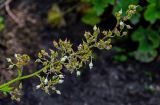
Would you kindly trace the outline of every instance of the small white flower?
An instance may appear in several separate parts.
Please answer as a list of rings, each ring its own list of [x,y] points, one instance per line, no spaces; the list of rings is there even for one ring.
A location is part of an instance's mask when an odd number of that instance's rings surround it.
[[[122,14],[122,8],[119,12],[119,14]]]
[[[82,46],[81,43],[78,47],[79,51],[82,47]]]
[[[82,74],[80,73],[82,72],[78,71],[76,72],[77,76],[80,76]]]
[[[40,85],[38,85],[37,84],[36,89],[38,89],[42,86]]]
[[[7,62],[11,62],[11,58],[6,58]]]
[[[124,26],[124,24],[121,20],[120,22],[120,26]]]
[[[95,25],[93,28],[94,32],[95,31],[97,30],[97,26]]]
[[[91,61],[89,64],[89,68],[92,69],[93,67],[93,63]]]
[[[45,86],[48,82],[48,78],[47,77],[44,81]]]
[[[110,46],[106,46],[106,49],[109,50],[112,48]]]
[[[58,90],[56,90],[56,93],[60,95],[61,95],[61,92]]]
[[[66,56],[65,56],[61,58],[61,62],[65,62],[68,57]]]
[[[64,78],[64,75],[60,74],[59,77],[60,78]]]
[[[9,69],[13,69],[14,65],[9,65]]]
[[[53,90],[56,90],[56,88],[54,87],[50,88]]]
[[[133,28],[129,25],[126,25],[127,29],[131,29]]]
[[[16,59],[18,55],[16,54],[14,54],[14,55]]]
[[[60,84],[64,82],[65,81],[60,79],[59,82]]]

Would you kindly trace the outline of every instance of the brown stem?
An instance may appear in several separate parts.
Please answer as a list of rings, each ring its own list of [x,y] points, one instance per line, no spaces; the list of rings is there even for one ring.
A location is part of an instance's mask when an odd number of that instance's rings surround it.
[[[8,14],[12,19],[14,22],[15,20],[15,24],[16,22],[21,28],[23,25],[24,24],[20,21],[19,17],[18,19],[17,17],[11,10],[9,4],[13,1],[11,0],[7,0],[5,3],[5,8]]]

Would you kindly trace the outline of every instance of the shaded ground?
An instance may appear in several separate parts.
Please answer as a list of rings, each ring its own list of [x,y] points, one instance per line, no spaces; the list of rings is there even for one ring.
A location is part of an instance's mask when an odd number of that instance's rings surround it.
[[[64,84],[60,85],[59,88],[63,95],[55,95],[57,94],[48,95],[41,91],[35,89],[36,84],[40,81],[33,79],[25,80],[24,85],[24,96],[21,102],[19,103],[14,102],[7,98],[0,99],[0,105],[160,105],[160,98],[159,65],[159,59],[150,64],[143,64],[132,59],[126,62],[122,63],[117,63],[111,59],[114,55],[113,51],[105,52],[107,51],[96,51],[97,58],[93,70],[89,70],[86,66],[82,75],[82,76],[77,78],[76,75],[66,74],[66,78]],[[59,29],[55,28],[51,28],[49,24],[46,23],[46,13],[51,6],[52,1],[48,0],[26,0],[24,3],[24,0],[16,0],[11,5],[15,13],[23,13],[24,17],[21,18],[25,24],[24,26],[20,28],[7,16],[5,12],[1,11],[1,14],[4,14],[6,17],[7,28],[0,35],[0,61],[1,75],[5,74],[7,78],[5,79],[10,79],[8,75],[13,75],[14,73],[9,71],[6,73],[6,69],[2,69],[6,66],[5,58],[12,56],[16,53],[26,53],[31,55],[34,60],[39,49],[49,49],[52,45],[52,40],[57,40],[60,38],[67,38],[77,45],[80,41],[85,30],[89,30],[91,28],[82,24],[78,15],[73,12],[65,16],[67,24],[67,27]],[[64,3],[62,3],[62,9],[65,9]],[[58,1],[61,2],[62,0]],[[28,73],[28,71],[25,72]]]

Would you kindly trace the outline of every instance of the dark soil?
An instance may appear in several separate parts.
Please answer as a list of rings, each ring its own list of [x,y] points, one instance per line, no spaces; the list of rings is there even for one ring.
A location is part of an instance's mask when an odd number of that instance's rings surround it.
[[[36,90],[35,88],[39,81],[34,78],[22,81],[24,85],[23,92],[24,90],[24,95],[19,103],[11,101],[9,97],[4,97],[0,99],[0,105],[160,105],[160,81],[159,83],[160,76],[160,72],[159,65],[160,59],[158,59],[153,62],[149,64],[146,64],[138,62],[133,59],[132,58],[125,62],[116,62],[111,58],[115,55],[114,51],[95,51],[96,59],[94,63],[94,68],[91,70],[89,70],[88,66],[85,67],[81,76],[77,77],[73,74],[66,73],[65,80],[63,84],[58,86],[62,93],[62,95],[53,94],[49,95],[40,90]],[[14,12],[20,18],[24,25],[20,28],[8,15],[3,8],[0,12],[1,15],[5,16],[6,20],[7,27],[0,35],[0,69],[1,67],[0,75],[4,77],[2,78],[3,82],[12,78],[14,74],[14,71],[9,71],[5,69],[7,65],[5,58],[14,56],[15,53],[25,53],[30,54],[34,61],[35,58],[40,49],[45,49],[52,48],[52,41],[60,38],[64,39],[66,38],[72,41],[76,47],[80,43],[84,32],[91,29],[91,27],[84,25],[80,20],[80,14],[78,14],[74,11],[66,15],[65,17],[67,24],[67,26],[60,28],[54,28],[49,25],[46,20],[47,12],[50,8],[52,3],[59,3],[60,7],[64,10],[72,5],[77,2],[71,3],[67,3],[67,1],[59,0],[58,2],[55,0],[16,0],[11,3],[11,7]],[[25,71],[25,73],[34,72],[32,71]],[[101,22],[102,28],[107,28],[102,24]],[[35,66],[30,67],[35,69]],[[23,16],[19,15],[23,13]]]

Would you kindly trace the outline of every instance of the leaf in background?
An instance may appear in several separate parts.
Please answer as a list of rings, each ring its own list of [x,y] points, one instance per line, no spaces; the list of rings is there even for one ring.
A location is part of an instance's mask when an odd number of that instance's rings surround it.
[[[158,34],[159,33],[149,28],[147,32],[148,36],[148,40],[150,40],[152,47],[156,49],[157,48],[159,47],[160,43],[160,35]]]
[[[157,51],[155,50],[152,50],[148,51],[137,51],[133,52],[135,59],[139,61],[147,63],[153,61],[157,55]]]
[[[113,57],[114,60],[119,62],[123,62],[127,61],[128,58],[127,55],[122,54],[118,54]]]
[[[113,5],[114,4],[114,0],[88,0],[84,1],[86,0],[81,0],[81,1],[89,4],[90,5],[90,9],[86,11],[85,15],[82,17],[82,21],[87,24],[92,25],[92,26],[99,23],[100,21],[100,17],[98,16],[100,16],[104,13],[106,8],[107,8],[109,4]]]
[[[145,20],[146,20],[152,23],[152,24],[155,23],[156,20],[159,19],[160,19],[160,0],[148,0],[149,4],[150,3],[147,7],[146,12],[145,10],[144,16]]]
[[[2,31],[5,27],[4,19],[1,15],[0,17],[0,31]]]
[[[47,19],[49,23],[53,26],[61,27],[66,25],[66,24],[65,20],[63,16],[63,12],[62,12],[57,4],[54,4],[51,9],[50,11],[49,9],[48,16],[47,18],[49,19]]]
[[[82,18],[82,21],[86,24],[92,25],[93,26],[99,23],[100,21],[100,17],[96,15],[95,11],[91,10],[89,12],[88,10],[88,14],[87,12]]]
[[[158,0],[146,0],[150,3],[154,3]]]
[[[144,29],[143,27],[140,27],[136,30],[135,31],[131,36],[132,40],[135,41],[139,41],[139,42],[145,39],[145,36],[143,35],[145,30]]]
[[[106,6],[107,8],[109,4],[113,4],[112,5],[114,4],[114,0],[92,0],[93,4],[93,8],[96,12],[98,16],[102,15],[104,13]]]
[[[143,27],[139,27],[132,35],[132,39],[133,41],[137,41],[139,44],[138,49],[133,53],[135,58],[136,59],[143,62],[151,62],[157,55],[157,51],[155,50],[159,47],[160,43],[160,37],[157,32],[149,28],[145,29]]]
[[[155,5],[156,7],[155,3],[152,4],[147,7],[147,9],[144,14],[144,18],[148,21],[151,21],[149,22],[154,23],[156,20],[156,12]]]

